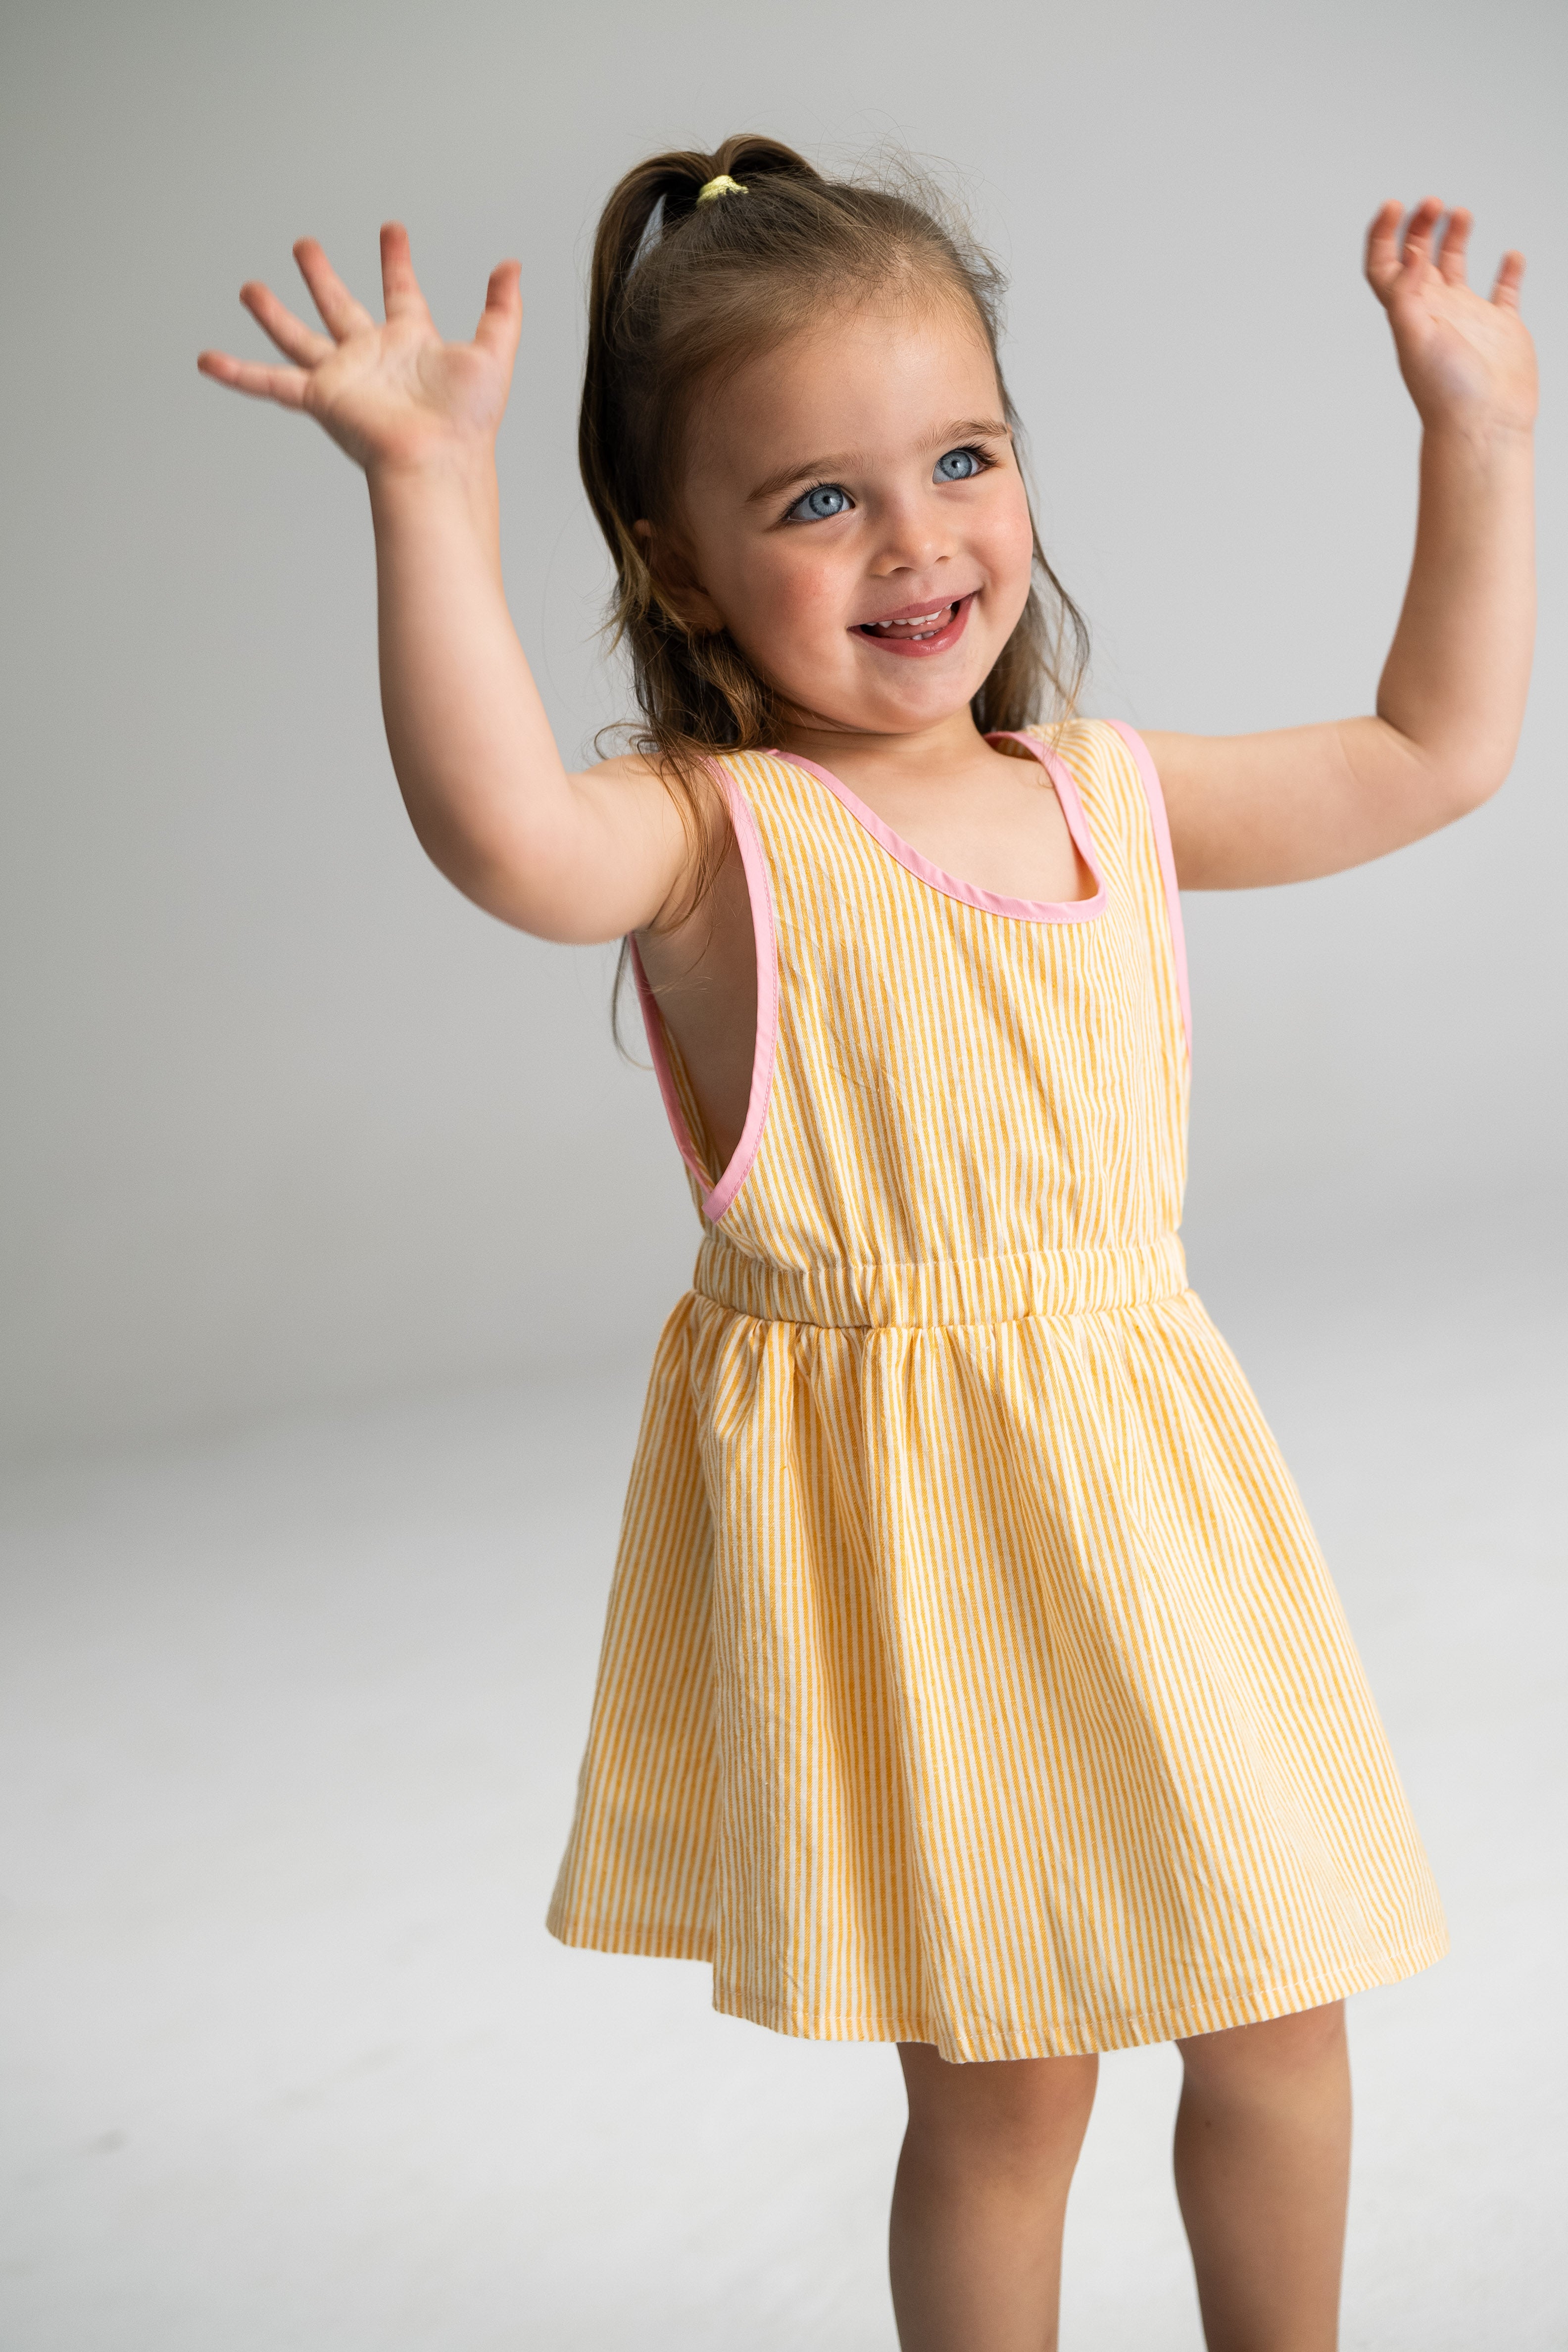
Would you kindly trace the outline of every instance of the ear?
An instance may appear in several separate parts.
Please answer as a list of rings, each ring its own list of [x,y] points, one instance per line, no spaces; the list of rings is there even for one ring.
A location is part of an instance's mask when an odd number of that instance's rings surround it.
[[[720,633],[726,626],[722,616],[695,574],[690,552],[680,534],[671,530],[658,531],[646,519],[634,522],[633,530],[651,576],[659,603],[673,620],[697,635]]]

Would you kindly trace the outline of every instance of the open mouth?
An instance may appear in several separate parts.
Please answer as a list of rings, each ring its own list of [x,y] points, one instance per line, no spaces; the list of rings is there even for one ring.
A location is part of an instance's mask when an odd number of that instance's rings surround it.
[[[943,652],[955,644],[963,632],[974,594],[973,590],[963,597],[933,606],[924,613],[900,615],[898,619],[858,625],[854,633],[886,650],[905,656],[926,656]]]

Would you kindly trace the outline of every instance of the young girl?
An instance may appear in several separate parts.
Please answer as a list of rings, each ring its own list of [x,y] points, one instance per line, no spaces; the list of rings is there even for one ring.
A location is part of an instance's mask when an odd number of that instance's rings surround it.
[[[1186,1282],[1180,1240],[1189,1046],[1178,889],[1274,885],[1340,870],[1416,839],[1486,800],[1510,766],[1530,662],[1531,354],[1510,253],[1489,303],[1466,288],[1467,214],[1383,207],[1366,259],[1425,430],[1415,560],[1373,716],[1237,739],[1150,734],[1073,716],[1082,633],[1037,540],[998,354],[995,271],[910,193],[829,180],[767,139],[646,163],[614,192],[595,249],[580,452],[646,722],[634,752],[567,772],[512,629],[500,581],[493,448],[521,326],[518,264],[498,267],[471,344],[438,339],[397,226],[381,232],[385,324],[360,307],[310,240],[295,247],[324,336],[254,283],[241,296],[289,364],[201,357],[218,382],[310,412],[367,472],[378,554],[383,694],[391,753],[417,835],[445,874],[493,915],[553,940],[626,940],[666,1105],[705,1226],[693,1284],[661,1338],[635,1465],[578,1807],[550,1925],[569,1944],[711,1960],[717,2006],[788,2033],[897,2042],[910,2104],[891,2218],[892,2294],[905,2352],[1037,2352],[1054,2344],[1062,2214],[1103,2050],[1173,2038],[1185,2061],[1174,2160],[1210,2352],[1323,2352],[1334,2343],[1350,2144],[1343,1998],[1427,1966],[1445,1948],[1438,1904],[1368,1692],[1297,1495],[1242,1376]]]

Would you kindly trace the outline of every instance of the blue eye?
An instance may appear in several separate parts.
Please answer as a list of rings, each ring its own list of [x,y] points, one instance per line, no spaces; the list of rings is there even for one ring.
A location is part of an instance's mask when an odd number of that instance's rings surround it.
[[[847,493],[838,486],[820,483],[801,497],[788,511],[788,519],[809,521],[832,519],[848,510],[851,503]]]
[[[971,448],[959,448],[948,452],[938,460],[933,471],[933,479],[940,481],[953,481],[971,478],[984,470],[984,463],[978,452]]]

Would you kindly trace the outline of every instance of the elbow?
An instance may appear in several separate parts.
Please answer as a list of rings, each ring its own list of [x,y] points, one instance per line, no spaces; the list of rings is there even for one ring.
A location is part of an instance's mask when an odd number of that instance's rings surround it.
[[[1392,731],[1399,739],[1405,778],[1404,789],[1416,807],[1424,804],[1429,815],[1428,830],[1439,829],[1474,813],[1500,792],[1512,768],[1518,738],[1502,740],[1497,737],[1422,743],[1396,728]]]
[[[1458,763],[1448,783],[1447,797],[1450,812],[1449,822],[1472,814],[1498,794],[1512,769],[1513,747],[1510,746],[1505,754],[1498,751],[1482,752]]]

